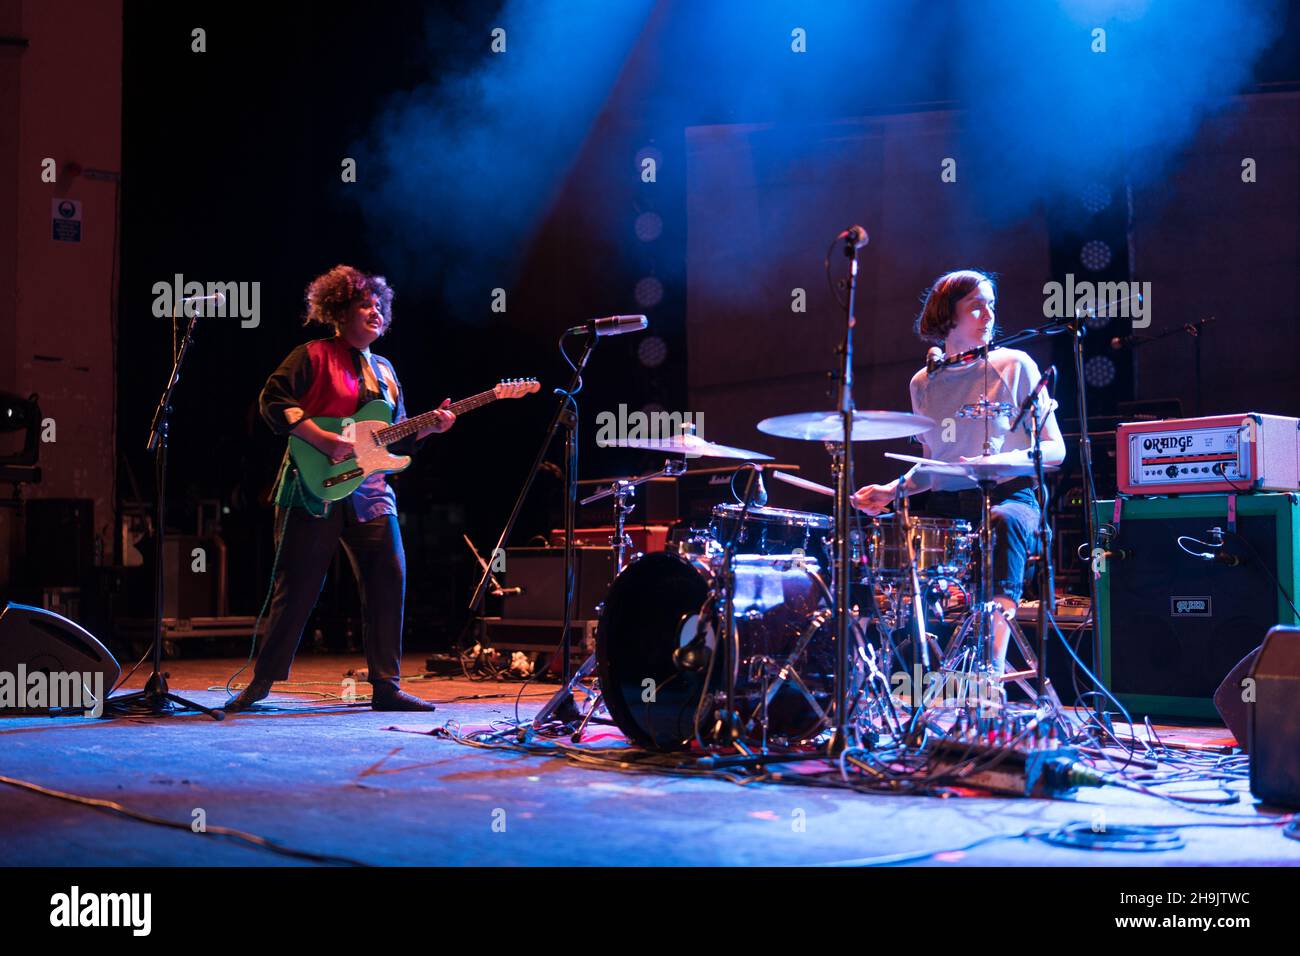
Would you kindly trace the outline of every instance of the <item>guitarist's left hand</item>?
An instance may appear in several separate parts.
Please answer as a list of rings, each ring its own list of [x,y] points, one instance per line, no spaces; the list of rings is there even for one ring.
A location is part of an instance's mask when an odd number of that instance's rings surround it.
[[[457,418],[453,412],[447,410],[451,403],[451,398],[446,398],[439,408],[435,416],[437,422],[428,428],[421,430],[418,437],[423,438],[429,434],[445,432],[451,428]]]

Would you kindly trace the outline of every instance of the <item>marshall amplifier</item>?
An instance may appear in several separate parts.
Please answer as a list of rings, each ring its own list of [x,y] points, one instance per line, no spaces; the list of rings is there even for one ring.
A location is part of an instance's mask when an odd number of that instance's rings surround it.
[[[1102,679],[1132,713],[1215,718],[1214,694],[1221,682],[1275,624],[1300,624],[1274,578],[1294,600],[1300,586],[1300,494],[1253,494],[1230,498],[1226,495],[1122,499],[1117,523],[1114,500],[1097,502],[1097,523],[1112,526],[1107,553],[1097,559]]]
[[[712,518],[712,510],[715,505],[737,502],[737,496],[743,489],[747,475],[744,471],[736,479],[736,494],[731,491],[732,478],[737,474],[740,463],[719,468],[692,468],[678,478],[680,502],[680,517],[693,528],[703,529],[708,527]],[[772,476],[777,471],[795,475],[799,475],[799,466],[774,462],[760,462],[764,483],[769,493],[776,487],[781,487],[780,482]],[[831,510],[830,499],[826,499],[826,512]]]

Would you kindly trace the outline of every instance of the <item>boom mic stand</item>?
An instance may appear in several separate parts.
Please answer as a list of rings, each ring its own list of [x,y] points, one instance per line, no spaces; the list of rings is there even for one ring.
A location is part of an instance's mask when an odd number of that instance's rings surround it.
[[[195,308],[179,346],[175,351],[172,370],[154,413],[146,448],[154,453],[156,486],[155,519],[154,631],[153,636],[152,670],[143,690],[105,699],[105,712],[115,711],[114,716],[145,711],[152,716],[163,716],[173,713],[173,705],[203,713],[216,720],[224,720],[224,712],[202,706],[171,692],[167,684],[167,675],[161,672],[164,604],[164,564],[166,477],[167,455],[172,396],[185,358],[192,343],[202,306],[195,302]],[[177,312],[173,307],[173,323]]]
[[[1083,351],[1083,339],[1087,330],[1086,320],[1090,314],[1090,310],[1077,310],[1069,327],[1072,334],[1072,347],[1076,380],[1076,396],[1080,427],[1079,445],[1080,463],[1083,480],[1085,527],[1089,556],[1097,546],[1096,512],[1096,495],[1093,472]],[[1085,574],[1088,579],[1093,638],[1092,673],[1100,682],[1101,666],[1101,644],[1098,625],[1098,596],[1097,579],[1090,562]],[[1093,696],[1095,713],[1099,721],[1103,719],[1104,699],[1100,693]]]
[[[843,253],[849,261],[844,336],[840,350],[840,386],[837,406],[843,425],[843,464],[836,476],[834,507],[835,536],[833,561],[836,647],[834,678],[836,728],[828,746],[829,754],[838,755],[846,749],[849,735],[851,646],[852,630],[850,615],[851,598],[849,577],[851,558],[849,529],[853,488],[852,433],[855,409],[853,395],[853,337],[855,322],[855,299],[859,264],[858,260],[859,238],[864,246],[867,240],[864,230],[853,226],[843,236]]]
[[[594,323],[587,323],[584,351],[576,364],[571,362],[563,349],[563,340],[575,330],[567,330],[560,338],[560,350],[574,370],[567,389],[555,389],[559,402],[527,476],[513,504],[511,512],[492,552],[494,556],[501,553],[521,513],[523,505],[555,436],[562,426],[565,430],[565,467],[564,488],[565,512],[565,592],[560,649],[562,657],[562,682],[567,686],[571,680],[571,639],[570,630],[574,597],[574,528],[576,513],[578,450],[577,440],[578,408],[575,397],[582,387],[582,375],[597,343],[598,337]],[[481,574],[468,607],[472,617],[481,615],[491,573],[491,564]]]

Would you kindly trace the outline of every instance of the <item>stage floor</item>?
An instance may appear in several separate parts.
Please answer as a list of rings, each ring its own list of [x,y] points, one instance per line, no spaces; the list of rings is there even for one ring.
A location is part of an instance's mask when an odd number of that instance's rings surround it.
[[[300,865],[303,861],[221,837],[194,835],[190,821],[248,831],[292,848],[382,865],[580,866],[779,865],[833,864],[898,853],[936,851],[925,863],[942,866],[1300,865],[1300,842],[1284,838],[1279,827],[1200,827],[1181,830],[1186,846],[1158,854],[1075,850],[1026,839],[997,840],[966,852],[941,853],[983,837],[1072,822],[1110,825],[1234,822],[1229,818],[1194,813],[1156,798],[1113,788],[1086,790],[1067,800],[890,796],[770,784],[737,785],[723,780],[628,774],[581,767],[562,759],[470,748],[449,740],[391,729],[431,729],[453,718],[468,729],[513,716],[519,685],[439,679],[405,682],[406,690],[441,703],[435,714],[395,714],[312,700],[312,694],[273,693],[267,711],[231,716],[219,723],[197,714],[158,719],[0,718],[0,774],[87,797],[107,799],[187,826],[171,830],[0,784],[0,866]],[[168,661],[172,690],[216,707],[227,695],[206,688],[223,683],[237,665],[224,661]],[[291,675],[297,689],[341,693],[345,671],[366,666],[361,658],[302,656]],[[1244,792],[1242,802],[1221,810],[1242,822],[1271,818]],[[518,709],[530,717],[553,691],[555,685],[530,685]]]

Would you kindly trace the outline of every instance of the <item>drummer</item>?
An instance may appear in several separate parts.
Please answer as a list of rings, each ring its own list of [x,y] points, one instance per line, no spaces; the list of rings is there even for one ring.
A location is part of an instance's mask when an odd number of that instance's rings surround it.
[[[1033,359],[1023,351],[999,347],[975,359],[931,372],[923,368],[912,377],[910,389],[913,412],[931,418],[937,426],[921,436],[925,457],[953,463],[976,459],[990,462],[1029,463],[1030,436],[1024,423],[1013,432],[1009,426],[1021,405],[1039,381],[1041,373]],[[976,270],[959,270],[940,276],[927,292],[913,330],[925,341],[940,345],[948,356],[989,345],[994,335],[996,295],[995,277]],[[1013,617],[1021,595],[1027,557],[1036,550],[1039,513],[1033,478],[1012,478],[999,483],[992,496],[994,600]],[[981,496],[965,478],[916,474],[916,466],[900,478],[883,485],[862,486],[851,499],[854,506],[874,516],[892,505],[901,482],[905,496],[929,491],[923,511],[934,516],[965,519],[977,525],[981,518]],[[1065,457],[1065,444],[1053,413],[1048,415],[1042,431],[1043,466],[1059,465]],[[994,624],[994,668],[999,675],[1004,669],[1009,633],[1007,622],[997,615]],[[1049,401],[1039,396],[1039,415]]]

